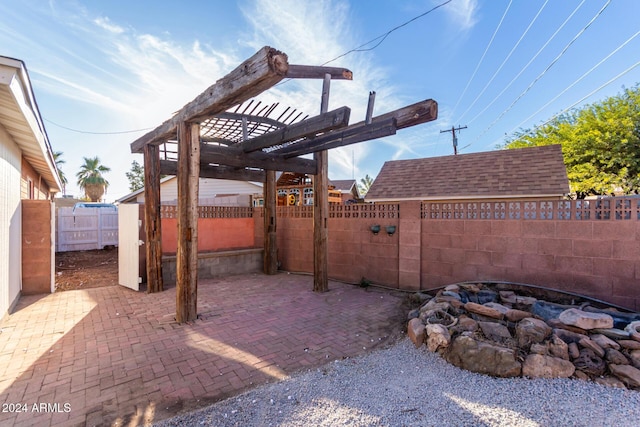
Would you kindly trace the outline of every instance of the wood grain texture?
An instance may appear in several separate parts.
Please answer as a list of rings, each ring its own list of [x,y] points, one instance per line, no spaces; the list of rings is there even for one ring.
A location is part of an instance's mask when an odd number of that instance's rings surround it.
[[[259,151],[251,153],[246,153],[233,147],[218,146],[203,144],[202,147],[201,162],[207,164],[217,164],[238,167],[248,167],[272,170],[310,174],[315,174],[317,169],[316,162],[311,159],[297,158],[285,159],[279,156]]]
[[[239,168],[224,166],[216,166],[200,163],[200,178],[208,178],[232,180],[258,182],[263,182],[265,178],[265,173],[263,170]],[[177,168],[178,162],[167,160],[160,160],[160,174],[177,176]]]
[[[272,275],[277,273],[277,241],[276,237],[277,225],[276,206],[277,202],[276,187],[276,173],[272,170],[267,170],[264,188],[264,266],[264,273]]]
[[[173,116],[155,129],[136,140],[131,145],[131,152],[140,154],[146,144],[159,144],[174,136],[178,125],[183,122],[198,122],[215,115],[258,95],[280,82],[285,76],[288,70],[288,60],[287,55],[271,47],[265,46],[235,69],[215,83],[179,111]]]
[[[163,291],[162,263],[162,250],[160,205],[161,201],[160,194],[160,176],[159,147],[154,145],[148,145],[144,147],[144,179],[145,185],[144,189],[145,199],[144,213],[145,217],[145,223],[146,243],[145,247],[146,255],[147,292],[152,293]]]

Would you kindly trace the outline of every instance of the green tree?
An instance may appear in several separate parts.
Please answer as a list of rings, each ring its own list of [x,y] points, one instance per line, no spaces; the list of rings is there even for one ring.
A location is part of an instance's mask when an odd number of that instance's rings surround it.
[[[129,181],[129,188],[131,192],[133,192],[144,187],[144,169],[135,159],[132,163],[130,172],[126,172],[126,176]]]
[[[64,173],[61,168],[61,165],[65,163],[65,160],[62,159],[63,152],[59,151],[53,153],[53,157],[56,167],[58,176],[60,181],[62,185],[62,189],[63,195],[66,195],[66,185],[68,181]]]
[[[572,192],[580,198],[590,195],[604,195],[618,193],[631,194],[640,192],[640,88],[636,86],[619,94],[553,119],[548,123],[532,131],[520,132],[503,145],[507,148],[516,148],[556,144],[561,144]]]
[[[364,197],[369,190],[373,182],[373,180],[368,174],[363,178],[361,178],[360,183],[358,186],[358,188],[361,197]]]
[[[84,162],[76,176],[78,178],[77,185],[85,192],[85,196],[93,202],[99,201],[105,193],[109,184],[107,180],[104,178],[103,173],[109,172],[110,168],[100,164],[99,158],[97,156],[93,158],[88,158],[84,157]]]

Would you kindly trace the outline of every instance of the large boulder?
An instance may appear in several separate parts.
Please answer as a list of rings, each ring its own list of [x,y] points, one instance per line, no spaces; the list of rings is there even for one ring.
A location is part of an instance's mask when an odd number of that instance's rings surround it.
[[[522,367],[521,363],[516,358],[516,353],[514,350],[484,342],[475,341],[472,337],[461,335],[454,339],[445,355],[445,359],[450,363],[460,368],[479,373],[499,377],[515,377],[520,376]]]
[[[585,330],[613,328],[614,324],[613,317],[607,314],[601,313],[586,312],[575,308],[571,308],[562,312],[558,317],[559,320],[565,324],[570,326],[574,326]]]
[[[532,378],[568,378],[574,374],[575,368],[571,362],[560,358],[536,354],[529,354],[522,366],[522,375]]]
[[[552,328],[543,321],[535,318],[526,318],[517,323],[516,328],[516,334],[519,347],[528,349],[532,343],[539,343],[545,340],[552,332]]]

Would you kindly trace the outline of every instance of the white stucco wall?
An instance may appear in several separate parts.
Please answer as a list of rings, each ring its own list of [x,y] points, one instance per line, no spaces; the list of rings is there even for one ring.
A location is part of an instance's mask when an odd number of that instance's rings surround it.
[[[0,319],[6,315],[9,309],[19,295],[21,287],[21,207],[20,190],[21,168],[21,152],[11,137],[0,124]]]

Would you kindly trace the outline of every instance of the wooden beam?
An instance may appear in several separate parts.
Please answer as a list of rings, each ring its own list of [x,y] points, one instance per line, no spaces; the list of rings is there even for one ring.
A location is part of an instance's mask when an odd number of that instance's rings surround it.
[[[251,153],[246,153],[233,147],[227,147],[215,146],[203,144],[201,150],[201,159],[202,163],[207,163],[224,165],[238,167],[249,167],[270,170],[294,172],[308,174],[315,174],[317,169],[315,160],[299,158],[285,159],[279,156],[259,151]]]
[[[314,117],[305,120],[256,137],[236,145],[234,148],[242,149],[246,153],[281,144],[332,130],[342,128],[348,125],[350,114],[350,108],[346,107],[342,107],[333,111]]]
[[[314,159],[317,163],[317,174],[313,176],[313,194],[314,204],[313,209],[314,231],[314,279],[313,292],[328,292],[328,153],[326,150],[314,153]],[[328,109],[331,75],[326,73],[323,84],[321,106],[321,113],[325,113]]]
[[[186,105],[171,118],[152,131],[134,141],[131,145],[131,152],[143,152],[143,147],[148,144],[160,144],[174,135],[179,124],[185,122],[201,121],[211,117],[260,94],[281,81],[285,76],[289,68],[287,55],[271,47],[265,46],[235,69],[215,83],[192,101]]]
[[[286,76],[287,78],[298,79],[296,78],[307,79],[324,79],[325,75],[329,74],[333,80],[352,80],[353,76],[353,72],[345,68],[320,66],[316,66],[296,65],[290,64]]]
[[[154,145],[148,145],[144,147],[144,178],[145,184],[144,188],[145,202],[144,212],[145,218],[146,246],[145,244],[146,258],[147,288],[147,293],[163,292],[162,261],[162,250],[160,206],[161,202],[160,195],[160,176],[159,147]]]
[[[272,275],[277,273],[277,260],[276,217],[277,194],[276,191],[276,173],[272,170],[267,170],[264,188],[264,247],[263,266],[265,274]]]
[[[321,136],[284,147],[280,150],[274,150],[274,155],[279,155],[287,159],[301,155],[307,154],[339,147],[396,134],[396,128],[395,119],[390,118],[384,121],[380,121],[367,125],[362,122],[357,125],[353,125],[343,130],[328,133]]]
[[[432,99],[428,99],[390,112],[373,118],[372,122],[383,121],[393,117],[396,121],[397,129],[401,129],[436,120],[438,115],[438,103]]]
[[[198,239],[198,194],[200,154],[199,127],[197,123],[183,123],[179,124],[178,135],[179,141],[177,182],[178,186],[178,239],[176,261],[176,319],[177,323],[194,322],[197,317],[197,276],[198,251],[197,247]]]
[[[215,166],[201,163],[199,176],[202,178],[208,178],[258,182],[264,182],[265,176],[264,170],[238,168],[223,166]],[[177,162],[168,160],[160,160],[160,171],[162,175],[177,175]]]

